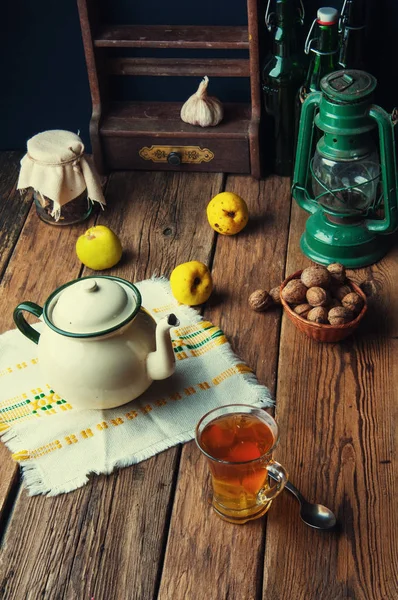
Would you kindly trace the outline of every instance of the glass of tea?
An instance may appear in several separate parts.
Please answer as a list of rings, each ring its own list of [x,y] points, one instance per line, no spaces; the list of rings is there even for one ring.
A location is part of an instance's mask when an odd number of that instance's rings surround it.
[[[286,470],[271,457],[279,439],[278,426],[273,418],[262,409],[242,404],[235,404],[214,409],[202,417],[196,428],[196,443],[207,459],[211,473],[213,490],[212,505],[216,513],[226,521],[239,524],[261,517],[267,512],[273,499],[283,490],[288,478]]]

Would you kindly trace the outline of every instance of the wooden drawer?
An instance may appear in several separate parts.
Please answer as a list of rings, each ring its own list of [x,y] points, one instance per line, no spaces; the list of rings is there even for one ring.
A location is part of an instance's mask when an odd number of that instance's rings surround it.
[[[106,164],[110,170],[151,170],[213,172],[250,173],[249,145],[247,139],[206,139],[194,140],[151,137],[133,137],[127,136],[115,137],[101,136],[102,147]],[[180,164],[171,164],[167,161],[171,153],[175,153],[181,160]]]

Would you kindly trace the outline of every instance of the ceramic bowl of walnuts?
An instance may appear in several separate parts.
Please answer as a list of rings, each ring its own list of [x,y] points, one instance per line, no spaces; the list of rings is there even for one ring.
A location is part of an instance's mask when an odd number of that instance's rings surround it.
[[[358,326],[367,311],[367,303],[365,294],[358,286],[346,277],[344,266],[340,264],[335,263],[326,267],[319,265],[314,265],[290,275],[281,285],[280,290],[281,303],[288,317],[298,329],[314,340],[322,342],[338,342],[350,335]]]

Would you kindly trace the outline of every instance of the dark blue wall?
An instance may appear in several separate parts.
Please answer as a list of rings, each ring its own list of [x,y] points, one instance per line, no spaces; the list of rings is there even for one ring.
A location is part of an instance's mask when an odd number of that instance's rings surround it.
[[[24,149],[28,138],[35,133],[48,129],[60,128],[75,131],[80,129],[84,139],[88,139],[87,128],[91,112],[91,103],[76,4],[74,0],[2,0],[0,11],[0,52],[1,60],[0,123],[0,149]]]
[[[40,131],[57,128],[79,131],[89,149],[88,125],[91,112],[91,105],[77,9],[75,0],[2,0],[0,11],[0,46],[1,66],[0,113],[0,149],[24,149],[28,138]],[[114,22],[128,22],[160,24],[246,24],[246,0],[202,0],[197,4],[180,0],[172,2],[156,0],[102,0],[103,17]],[[368,40],[366,58],[369,69],[379,80],[377,101],[390,111],[398,102],[395,91],[398,87],[397,47],[398,33],[398,0],[366,0],[368,7]],[[139,78],[133,86],[115,81],[114,92],[117,97],[129,95],[143,99],[157,98],[167,100],[173,99],[184,100],[195,90],[199,79],[173,78]],[[245,100],[248,94],[247,82],[240,80],[220,80],[212,81],[211,92],[223,99]],[[318,7],[326,4],[340,8],[343,0],[305,0],[306,12],[306,33]],[[199,55],[191,52],[190,56]]]

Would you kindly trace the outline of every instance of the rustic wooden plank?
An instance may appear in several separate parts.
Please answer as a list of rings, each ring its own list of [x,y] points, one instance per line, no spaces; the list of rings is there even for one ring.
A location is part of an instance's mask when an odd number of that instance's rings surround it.
[[[30,207],[32,200],[32,194],[27,194],[22,197],[20,193],[16,188],[20,166],[21,152],[12,151],[0,153],[0,276],[3,274]]]
[[[161,550],[173,479],[173,471],[179,452],[175,448],[133,468],[127,468],[111,476],[99,476],[86,486],[68,494],[50,498],[39,496],[29,498],[25,491],[21,491],[17,499],[5,540],[0,561],[0,597],[33,600],[40,598],[68,599],[94,598],[100,600],[115,598],[144,600],[152,597],[151,589],[156,579],[158,555]]]
[[[174,448],[138,465],[121,470],[110,476],[94,477],[90,483],[80,490],[54,498],[28,497],[24,491],[18,497],[5,538],[0,570],[0,587],[7,598],[94,598],[98,600],[113,598],[144,600],[155,596],[172,497],[176,467],[180,452],[178,446]],[[223,176],[146,173],[118,173],[111,176],[107,194],[108,210],[100,214],[99,221],[109,226],[120,236],[125,250],[123,260],[110,273],[135,281],[170,271],[178,263],[195,258],[207,262],[211,256],[214,234],[207,223],[203,208],[207,200],[220,191]]]
[[[0,332],[13,327],[12,312],[17,303],[23,299],[20,295],[20,285],[23,277],[20,272],[24,268],[34,265],[34,255],[37,260],[43,248],[45,237],[41,234],[42,242],[38,241],[30,252],[30,257],[23,258],[28,248],[34,241],[33,237],[27,239],[26,234],[22,234],[16,249],[20,262],[17,268],[15,255],[8,264],[32,203],[32,197],[30,193],[22,197],[16,189],[22,152],[5,152],[0,154],[0,193],[1,197],[0,212],[1,229],[0,234],[0,274],[7,268],[0,291],[0,298],[2,309],[0,316]],[[3,510],[8,497],[18,480],[16,465],[11,460],[7,449],[1,444],[0,449],[0,522],[3,517]],[[26,226],[33,236],[38,232],[48,231],[48,227],[41,223],[36,216],[33,206]],[[13,273],[17,276],[13,286],[10,282]],[[28,223],[33,222],[40,229],[33,228]],[[46,237],[51,243],[51,235]],[[31,275],[35,275],[30,268]],[[51,273],[49,279],[51,283]]]
[[[379,263],[357,271],[351,271],[350,275],[355,282],[359,284],[368,297],[369,307],[367,317],[361,326],[361,330],[364,334],[372,336],[383,336],[389,338],[398,338],[398,313],[395,301],[397,290],[398,239],[398,232],[391,236],[392,242],[392,247],[388,254]]]
[[[22,152],[0,152],[0,279],[4,273],[32,202],[32,195],[28,194],[22,197],[16,189]],[[5,506],[9,497],[9,504],[12,503],[12,495],[18,484],[17,470],[9,461],[8,451],[1,444],[0,451],[0,524],[3,517],[3,510],[7,511]],[[4,463],[10,467],[11,471],[2,471],[1,467]]]
[[[108,59],[106,66],[109,74],[119,76],[123,75],[130,76],[194,76],[201,77],[205,74],[211,77],[249,77],[249,59],[241,59],[171,58],[160,58],[114,58]]]
[[[129,102],[114,102],[110,104],[109,109],[102,122],[100,131],[102,136],[134,136],[145,135],[155,138],[161,135],[169,134],[176,138],[191,137],[194,143],[198,143],[201,138],[247,138],[250,121],[250,105],[243,103],[227,103],[224,107],[224,120],[216,127],[203,128],[184,123],[180,117],[182,102],[152,102],[148,103],[140,102]]]
[[[35,206],[32,205],[15,248],[9,247],[9,253],[13,252],[0,286],[0,303],[2,307],[0,314],[0,333],[15,327],[13,320],[13,309],[22,301],[31,300],[41,305],[56,287],[69,280],[77,277],[82,266],[76,256],[74,247],[77,238],[89,225],[94,223],[94,217],[82,224],[66,227],[57,227],[45,224],[37,217]],[[1,443],[0,448],[0,521],[4,506],[13,484],[16,480],[17,464],[11,460],[9,450]],[[14,213],[15,217],[24,218],[21,209],[21,200],[19,193],[10,195],[9,200],[11,206],[9,214]],[[14,228],[13,244],[15,243],[18,224]],[[19,227],[23,224],[19,220]]]
[[[302,524],[298,517],[298,506],[290,496],[284,493],[269,516],[267,528],[263,598],[296,599],[319,598],[333,600],[337,598],[385,599],[397,597],[398,586],[395,533],[398,527],[396,504],[397,459],[395,426],[397,415],[398,342],[393,328],[389,333],[387,325],[378,333],[373,324],[381,321],[383,309],[397,297],[398,285],[395,275],[398,253],[396,248],[377,265],[349,273],[358,281],[371,276],[377,283],[382,302],[375,296],[367,320],[369,325],[360,328],[355,336],[339,344],[317,344],[296,330],[289,320],[283,318],[278,376],[276,416],[283,433],[276,458],[285,464],[291,477],[309,500],[329,505],[338,514],[339,528],[333,533],[317,532]],[[307,215],[294,204],[292,214],[287,265],[287,274],[309,264],[300,253],[298,243]]]
[[[98,3],[93,0],[77,0],[77,4],[84,50],[87,68],[87,72],[91,95],[93,109],[89,127],[93,156],[93,160],[96,168],[101,175],[105,175],[105,166],[103,160],[101,144],[99,136],[99,127],[103,110],[107,103],[108,99],[108,84],[107,80],[104,76],[103,59],[103,55],[95,49],[93,41],[92,30],[97,27],[99,19],[99,10]]]
[[[218,237],[212,273],[215,285],[215,292],[204,315],[221,327],[229,339],[236,353],[254,369],[260,382],[266,385],[273,391],[275,385],[280,319],[280,308],[261,314],[252,312],[248,307],[247,301],[251,292],[260,287],[268,289],[278,284],[283,275],[288,235],[290,197],[289,180],[275,177],[259,182],[247,177],[228,177],[227,189],[241,195],[248,203],[251,219],[246,229],[235,237]],[[209,484],[207,464],[192,441],[183,448],[177,489],[158,600],[205,597],[209,600],[241,599],[250,600],[258,598],[261,591],[265,518],[242,527],[227,524],[216,517],[207,503]],[[232,402],[238,402],[240,398],[232,398]]]
[[[247,2],[248,12],[248,29],[250,45],[250,78],[251,98],[252,118],[249,130],[251,172],[252,176],[259,179],[262,171],[260,151],[260,131],[261,109],[262,104],[261,99],[261,93],[262,87],[261,83],[260,46],[260,36],[260,27],[264,29],[260,24],[258,12],[258,2]]]
[[[237,26],[180,26],[170,25],[166,26],[160,25],[106,25],[101,27],[95,32],[94,47],[106,47],[113,48],[117,47],[130,48],[164,48],[207,49],[249,49],[249,39],[247,27]]]

